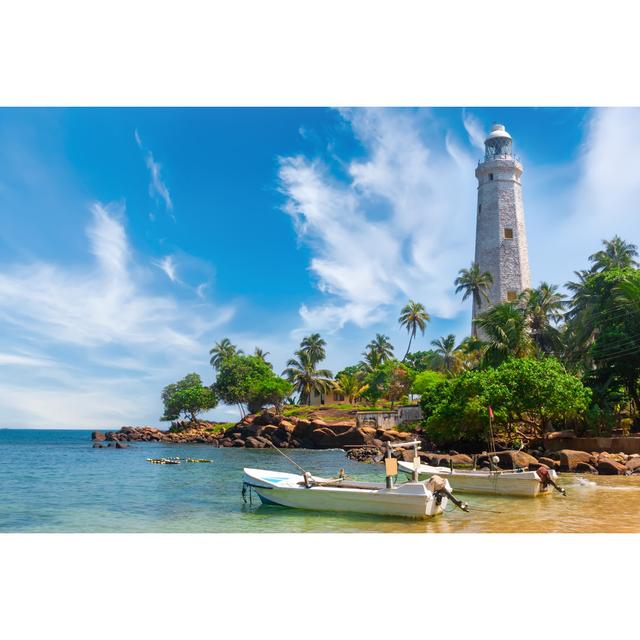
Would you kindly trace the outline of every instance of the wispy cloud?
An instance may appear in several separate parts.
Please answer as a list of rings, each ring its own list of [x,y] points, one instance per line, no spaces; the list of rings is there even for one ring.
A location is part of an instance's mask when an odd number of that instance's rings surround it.
[[[480,121],[472,114],[466,110],[463,110],[463,124],[468,135],[471,144],[478,149],[484,152],[484,142],[486,138],[486,133]]]
[[[153,264],[158,267],[166,274],[170,281],[175,283],[179,282],[177,275],[177,267],[174,256],[168,255],[170,256],[166,256],[159,261],[155,261]]]
[[[145,147],[137,129],[134,132],[134,137],[138,146],[143,152],[145,156],[145,163],[150,174],[151,181],[149,187],[149,193],[152,198],[159,198],[163,201],[168,212],[173,212],[173,204],[169,190],[161,175],[161,164],[155,161],[153,154],[149,149]]]
[[[115,419],[135,422],[158,411],[158,390],[174,378],[192,370],[207,371],[207,345],[213,342],[215,330],[233,318],[234,308],[229,305],[214,305],[196,298],[188,288],[180,288],[180,296],[158,292],[160,287],[142,261],[137,260],[125,231],[125,212],[122,205],[93,203],[87,233],[91,258],[87,264],[62,266],[49,262],[31,262],[11,265],[0,272],[0,364],[12,372],[0,393],[0,425],[13,424],[51,426],[64,423],[68,426],[114,425]],[[56,355],[73,363],[70,368],[50,367]],[[23,404],[19,412],[15,408],[30,394],[37,397]],[[35,344],[42,353],[34,356],[30,350]],[[48,409],[49,423],[40,422]]]
[[[461,308],[453,295],[452,283],[458,270],[469,262],[473,251],[473,218],[475,191],[472,156],[449,135],[446,145],[441,137],[426,138],[425,120],[434,117],[418,111],[359,109],[343,112],[343,117],[366,152],[365,160],[343,160],[349,180],[341,181],[334,177],[322,161],[301,156],[281,158],[279,174],[281,191],[286,195],[285,212],[291,216],[300,239],[309,244],[313,253],[310,268],[317,280],[318,289],[327,295],[327,301],[317,306],[301,305],[300,313],[307,326],[334,331],[349,322],[363,327],[381,320],[393,306],[410,297],[422,301],[432,313],[446,317],[454,316]]]

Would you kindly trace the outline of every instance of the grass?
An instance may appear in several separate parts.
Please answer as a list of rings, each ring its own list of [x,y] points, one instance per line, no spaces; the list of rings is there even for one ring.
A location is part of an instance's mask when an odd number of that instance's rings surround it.
[[[212,426],[206,429],[207,432],[217,433],[225,431],[230,428],[236,425],[236,422],[227,422],[223,423],[219,423]]]

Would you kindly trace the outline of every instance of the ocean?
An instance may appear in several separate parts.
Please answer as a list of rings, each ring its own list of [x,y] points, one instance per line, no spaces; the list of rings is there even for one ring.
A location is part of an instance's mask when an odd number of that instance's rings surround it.
[[[456,509],[430,520],[420,521],[375,516],[312,512],[262,505],[255,496],[252,505],[244,502],[241,495],[244,466],[293,472],[292,465],[272,449],[217,448],[198,444],[131,443],[127,449],[93,449],[89,430],[26,430],[0,429],[0,532],[224,532],[228,533],[371,532],[640,532],[640,478],[562,475],[560,480],[569,496],[552,495],[534,499],[476,496],[464,496],[471,508],[468,514]],[[333,475],[342,468],[354,478],[382,480],[382,467],[349,461],[342,450],[287,450],[288,456],[316,475]],[[212,464],[155,465],[146,461],[147,457],[211,458]]]

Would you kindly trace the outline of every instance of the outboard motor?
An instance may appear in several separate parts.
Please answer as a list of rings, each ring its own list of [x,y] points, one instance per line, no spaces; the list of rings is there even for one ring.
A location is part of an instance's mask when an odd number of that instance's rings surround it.
[[[469,511],[467,503],[466,503],[455,498],[449,489],[447,481],[440,476],[434,474],[425,484],[426,488],[432,492],[436,498],[437,503],[439,504],[445,496],[457,507],[466,512]]]
[[[556,490],[564,496],[566,496],[566,492],[564,488],[558,486],[553,480],[551,476],[550,471],[545,465],[539,467],[536,471],[536,473],[540,479],[542,486],[546,488],[549,484]]]

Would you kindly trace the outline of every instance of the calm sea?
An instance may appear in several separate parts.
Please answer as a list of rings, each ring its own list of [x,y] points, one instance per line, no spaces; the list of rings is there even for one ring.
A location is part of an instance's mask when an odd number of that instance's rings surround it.
[[[561,483],[568,489],[567,499],[557,495],[533,499],[466,496],[472,511],[468,514],[455,510],[426,522],[373,516],[318,513],[242,502],[241,491],[243,466],[291,471],[290,464],[275,451],[232,448],[217,449],[206,445],[172,445],[157,443],[132,443],[128,449],[93,449],[89,431],[69,430],[0,430],[0,532],[468,532],[640,532],[640,478],[561,476]],[[310,472],[321,475],[332,475],[342,468],[349,474],[360,479],[380,479],[381,466],[350,462],[341,451],[294,450],[287,453]],[[166,456],[209,458],[212,464],[153,465],[145,458]]]

